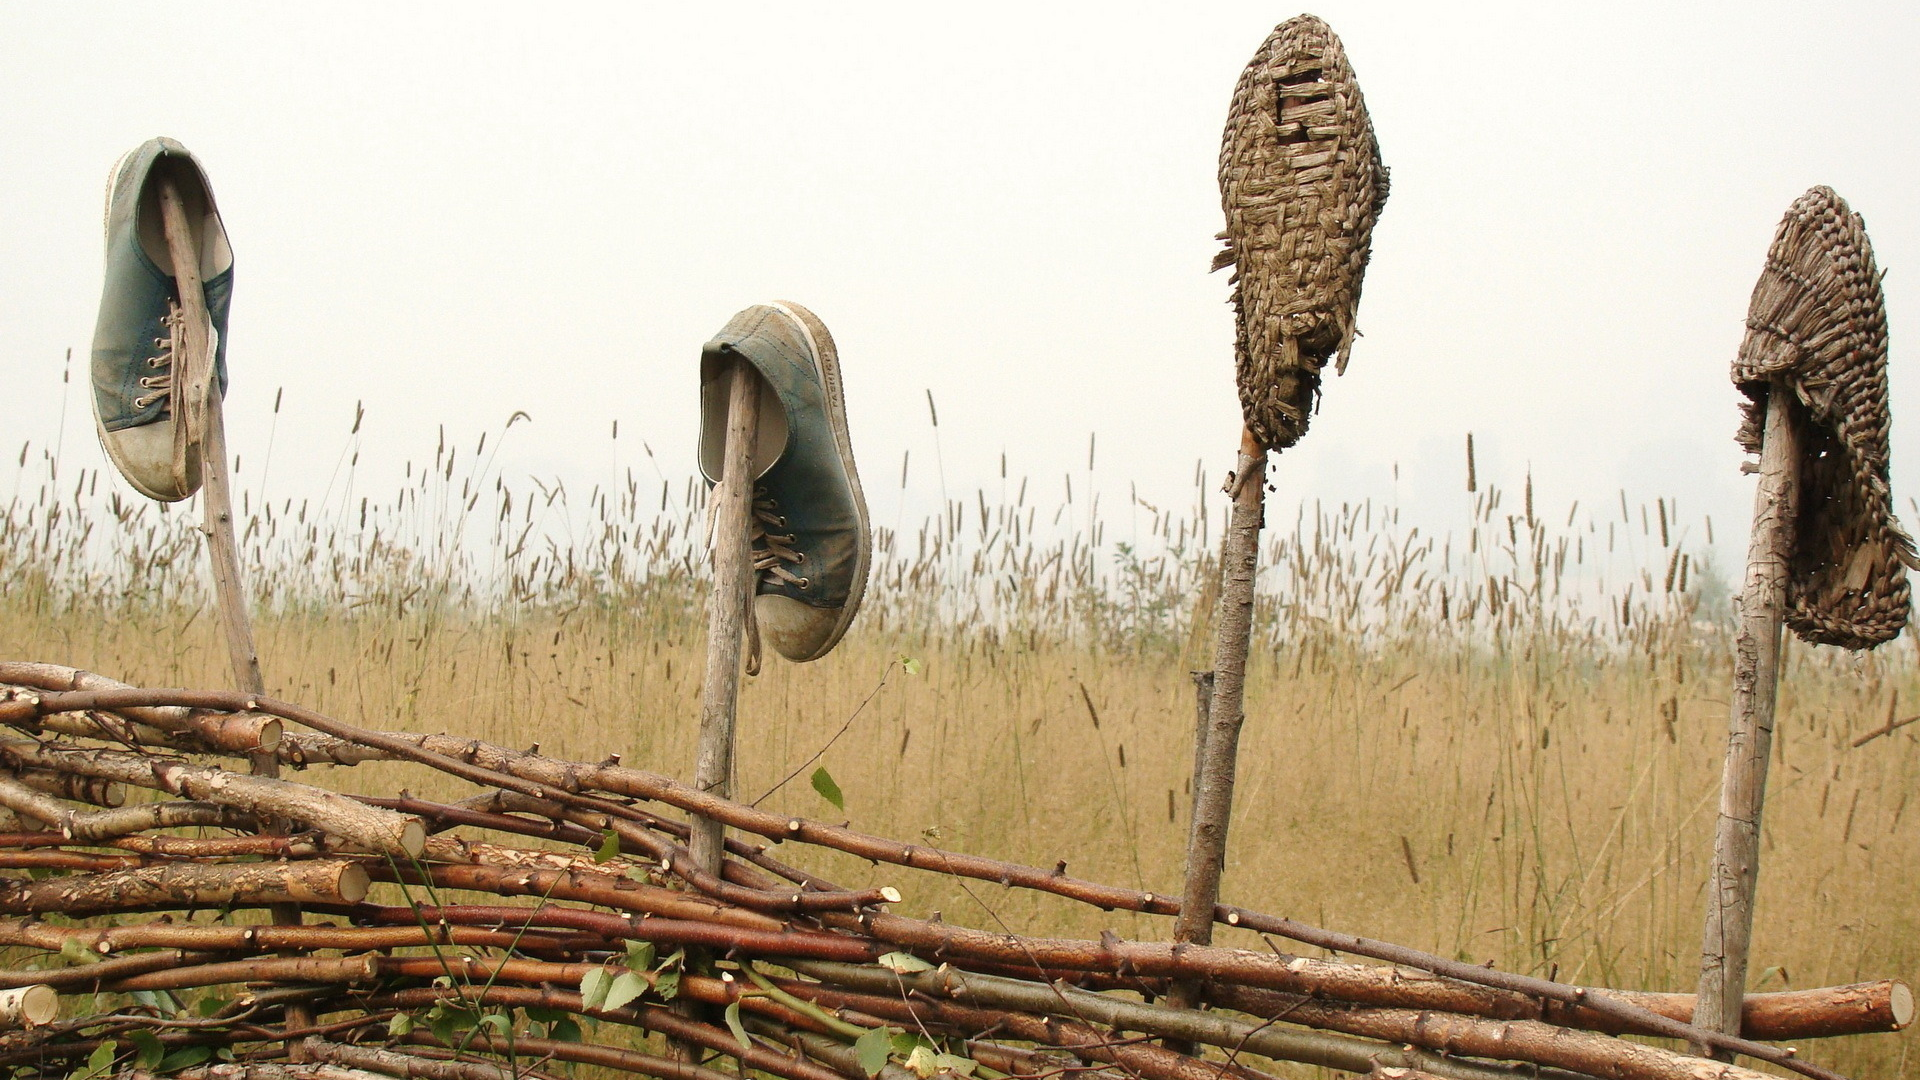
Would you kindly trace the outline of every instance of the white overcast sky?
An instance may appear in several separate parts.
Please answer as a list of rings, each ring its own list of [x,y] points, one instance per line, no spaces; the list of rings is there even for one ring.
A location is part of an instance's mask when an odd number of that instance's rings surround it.
[[[841,342],[854,438],[873,497],[891,510],[903,450],[912,449],[915,491],[935,490],[925,391],[938,400],[948,486],[997,482],[999,453],[1054,491],[1098,433],[1097,483],[1117,510],[1131,483],[1156,502],[1185,502],[1197,457],[1216,479],[1236,443],[1227,275],[1206,273],[1221,222],[1214,176],[1219,133],[1235,77],[1267,32],[1297,9],[1267,4],[783,4],[0,4],[0,437],[60,443],[69,464],[97,464],[83,373],[98,294],[102,178],[121,152],[156,133],[179,137],[208,167],[237,255],[228,421],[236,453],[263,456],[273,395],[285,388],[269,483],[276,501],[325,491],[358,401],[366,402],[360,491],[432,450],[440,423],[465,447],[521,409],[503,457],[508,472],[599,482],[628,465],[649,476],[642,439],[676,480],[692,470],[698,347],[739,306],[784,297],[813,306]],[[1677,494],[1685,511],[1745,516],[1727,371],[1762,255],[1784,208],[1810,184],[1831,184],[1865,216],[1883,268],[1894,337],[1896,491],[1912,493],[1916,377],[1901,345],[1920,308],[1920,4],[1401,4],[1328,2],[1314,8],[1345,39],[1393,173],[1349,375],[1331,383],[1310,437],[1279,464],[1280,499],[1395,494],[1412,508],[1459,506],[1464,432],[1477,434],[1483,475],[1515,486],[1530,466],[1546,506]],[[78,366],[60,435],[62,355],[71,346]]]

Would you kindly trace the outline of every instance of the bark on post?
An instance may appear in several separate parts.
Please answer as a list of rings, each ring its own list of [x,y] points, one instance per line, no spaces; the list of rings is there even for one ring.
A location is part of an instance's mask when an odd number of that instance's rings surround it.
[[[187,217],[184,201],[173,181],[163,176],[157,181],[163,223],[184,321],[185,355],[195,377],[183,381],[176,371],[174,410],[176,426],[204,409],[206,429],[202,434],[203,532],[206,536],[220,614],[237,687],[249,694],[264,694],[265,690],[247,609],[233,529],[230,485],[227,471],[221,401],[213,369],[215,349],[199,266],[199,246]],[[277,766],[271,755],[263,755],[255,764],[271,770]],[[205,401],[191,400],[204,384]]]
[[[1731,1034],[1740,1032],[1757,881],[1762,811],[1775,719],[1775,707],[1798,488],[1799,451],[1793,391],[1783,380],[1775,380],[1768,396],[1753,527],[1736,638],[1729,732],[1714,853],[1708,885],[1700,983],[1694,1015],[1695,1025]]]
[[[1199,825],[1202,819],[1202,803],[1206,790],[1207,748],[1210,737],[1210,712],[1216,681],[1214,670],[1190,672],[1195,692],[1195,733],[1193,745],[1194,760],[1190,788],[1191,805],[1185,879],[1190,885],[1193,880],[1195,854],[1199,849]],[[1169,1003],[1180,1008],[1193,1008],[1201,1001],[1202,987],[1198,980],[1183,980],[1173,985],[1168,996]],[[1179,1053],[1193,1053],[1193,1044],[1189,1040],[1176,1037],[1163,1040],[1164,1047]],[[1206,944],[1211,942],[1211,913],[1202,937],[1195,943]],[[1223,541],[1223,555],[1233,541],[1230,529]],[[1217,873],[1213,888],[1217,897]]]
[[[1204,768],[1206,761],[1206,747],[1209,731],[1209,717],[1215,682],[1214,671],[1190,671],[1195,693],[1195,713],[1194,760],[1189,792],[1191,801],[1188,850],[1193,848],[1193,830],[1199,819],[1199,806],[1204,784]]]
[[[696,789],[725,798],[732,797],[736,717],[746,626],[755,578],[750,539],[753,486],[753,448],[757,440],[759,379],[748,360],[736,357],[729,373],[729,398],[722,476],[710,495],[712,579],[708,601],[707,655],[702,694],[702,716],[694,781]],[[695,864],[716,876],[724,869],[725,827],[719,820],[693,815],[689,846]],[[701,1044],[668,1034],[668,1048],[673,1059],[698,1065],[702,1057]],[[699,1006],[690,1000],[674,1002],[673,1011],[690,1019],[699,1017]]]
[[[1192,823],[1181,912],[1175,935],[1179,943],[1210,944],[1215,911],[1225,859],[1239,738],[1244,718],[1244,682],[1250,642],[1259,536],[1262,525],[1267,452],[1249,429],[1243,433],[1233,484],[1233,510],[1223,548],[1213,665],[1213,684]],[[1176,1003],[1192,1005],[1193,987],[1176,989]]]
[[[723,475],[711,494],[713,579],[708,604],[708,649],[702,696],[702,716],[694,785],[700,790],[730,799],[733,773],[736,710],[746,621],[754,579],[749,536],[753,487],[752,450],[757,434],[759,379],[748,360],[735,359],[731,373]],[[696,861],[711,873],[720,870],[724,847],[724,826],[718,821],[696,816],[690,846]]]

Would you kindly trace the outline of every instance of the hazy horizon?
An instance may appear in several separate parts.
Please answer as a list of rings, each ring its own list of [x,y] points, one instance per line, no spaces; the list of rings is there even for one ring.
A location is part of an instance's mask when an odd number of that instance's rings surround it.
[[[360,490],[380,492],[446,435],[464,448],[524,409],[501,449],[501,469],[581,484],[691,473],[699,345],[740,306],[777,297],[808,303],[833,329],[846,364],[853,440],[880,523],[998,483],[1001,464],[1043,486],[1091,480],[1109,514],[1137,495],[1157,505],[1186,505],[1197,461],[1216,485],[1238,433],[1226,274],[1207,274],[1220,219],[1214,173],[1220,125],[1238,70],[1289,7],[971,9],[952,15],[867,5],[812,13],[765,4],[711,11],[505,5],[304,9],[0,5],[0,91],[13,106],[15,152],[0,168],[3,321],[6,435],[97,466],[84,373],[99,285],[99,203],[105,171],[124,149],[161,132],[183,140],[208,167],[237,256],[228,417],[241,486],[256,489],[271,437],[270,496],[321,499],[342,465],[358,402]],[[1516,489],[1531,472],[1542,508],[1673,496],[1686,523],[1713,514],[1722,544],[1741,538],[1752,495],[1733,442],[1736,395],[1726,380],[1751,288],[1779,215],[1808,185],[1831,184],[1865,216],[1883,270],[1894,342],[1894,487],[1910,519],[1907,407],[1920,392],[1901,364],[1901,334],[1918,295],[1901,268],[1920,242],[1914,199],[1920,15],[1889,5],[1758,5],[1731,14],[1643,5],[1592,10],[1334,4],[1315,8],[1343,36],[1393,171],[1349,374],[1331,381],[1311,434],[1275,468],[1279,517],[1301,500],[1390,499],[1439,527],[1464,517],[1464,435],[1474,432],[1481,480]],[[163,60],[200,56],[183,74]]]

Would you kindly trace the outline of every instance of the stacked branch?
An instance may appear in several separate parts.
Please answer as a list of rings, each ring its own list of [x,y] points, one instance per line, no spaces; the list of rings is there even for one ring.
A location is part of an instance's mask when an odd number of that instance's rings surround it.
[[[1386,1077],[1757,1080],[1759,1071],[1685,1053],[1688,1041],[1825,1080],[1836,1077],[1775,1042],[1898,1030],[1912,1019],[1912,994],[1894,981],[1748,997],[1739,1037],[1692,1028],[1693,995],[1632,993],[1545,982],[1221,904],[1214,920],[1267,935],[1268,952],[1156,941],[1058,939],[981,930],[895,912],[898,890],[845,888],[768,854],[772,842],[821,847],[904,868],[1035,890],[1100,907],[1178,918],[1177,899],[1073,878],[1066,873],[911,844],[740,804],[620,761],[572,762],[456,737],[373,731],[254,694],[137,688],[51,665],[0,664],[0,801],[14,819],[1,838],[0,946],[21,957],[0,979],[0,1063],[25,1073],[333,1080],[391,1077],[467,1080],[549,1075],[568,1061],[670,1080],[716,1080],[715,1059],[788,1080],[922,1080],[943,1072],[994,1080],[1085,1072],[1116,1080],[1259,1080],[1284,1061]],[[469,797],[451,801],[351,794],[354,763],[400,761],[461,781]],[[716,871],[692,856],[690,819],[714,820],[738,832]],[[244,758],[263,751],[302,771],[299,781],[246,775]],[[319,921],[273,926],[269,908],[298,902]],[[1196,987],[1203,1011],[1167,1005],[1174,987]],[[8,1009],[6,994],[24,991],[41,1005]],[[1674,1049],[1621,1038],[1623,1034],[1671,1037]]]

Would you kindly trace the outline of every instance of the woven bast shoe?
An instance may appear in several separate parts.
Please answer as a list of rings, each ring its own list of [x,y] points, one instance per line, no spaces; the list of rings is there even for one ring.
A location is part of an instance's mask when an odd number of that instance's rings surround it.
[[[1356,334],[1355,317],[1371,247],[1372,231],[1389,193],[1388,177],[1360,90],[1337,35],[1319,18],[1302,14],[1276,27],[1239,77],[1223,137],[1218,173],[1226,224],[1214,270],[1232,266],[1236,320],[1236,376],[1246,425],[1264,448],[1285,450],[1305,434],[1318,401],[1323,368],[1330,362],[1343,372]]]
[[[1798,465],[1799,496],[1789,565],[1787,625],[1805,641],[1857,650],[1872,648],[1895,639],[1909,621],[1911,596],[1906,570],[1920,566],[1913,542],[1896,518],[1890,484],[1889,340],[1881,278],[1862,217],[1829,187],[1813,187],[1793,203],[1779,225],[1751,299],[1744,339],[1732,369],[1733,380],[1748,398],[1737,440],[1749,453],[1760,454],[1769,397],[1777,379],[1792,390],[1801,405],[1803,456]]]
[[[699,454],[701,470],[711,486],[722,472],[729,391],[727,373],[735,356],[746,359],[762,377],[759,423],[753,458],[755,477],[752,519],[752,550],[757,577],[751,615],[756,634],[791,662],[806,662],[825,656],[843,636],[863,599],[872,548],[868,517],[851,449],[837,350],[825,325],[798,303],[773,303],[741,310],[703,349],[701,371],[702,423]]]
[[[171,179],[182,197],[194,236],[214,349],[214,380],[221,394],[226,387],[225,340],[233,279],[233,255],[205,174],[186,148],[172,139],[156,137],[123,156],[110,175],[105,210],[105,283],[92,347],[91,368],[98,433],[109,458],[132,486],[150,498],[171,502],[189,497],[201,486],[198,454],[178,454],[175,429],[176,377],[185,340],[182,309],[159,205],[158,180]]]

